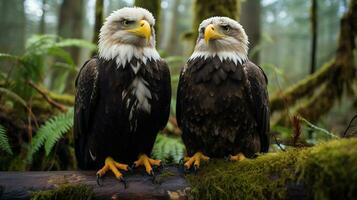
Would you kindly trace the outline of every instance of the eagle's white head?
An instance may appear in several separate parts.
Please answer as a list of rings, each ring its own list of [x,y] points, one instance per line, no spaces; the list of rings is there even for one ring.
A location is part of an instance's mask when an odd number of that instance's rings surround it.
[[[147,9],[136,7],[126,7],[121,9],[120,9],[113,12],[107,17],[100,31],[99,40],[99,57],[106,59],[106,60],[115,59],[119,67],[120,66],[124,66],[134,57],[145,62],[152,59],[157,60],[161,58],[155,48],[155,32],[154,30],[155,20],[152,14]]]
[[[202,21],[198,29],[199,33],[194,52],[190,58],[193,59],[199,57],[206,59],[206,58],[214,56],[218,56],[222,60],[229,59],[235,62],[243,63],[243,61],[247,60],[248,48],[248,37],[245,32],[242,26],[236,21],[230,18],[226,17],[212,17]]]

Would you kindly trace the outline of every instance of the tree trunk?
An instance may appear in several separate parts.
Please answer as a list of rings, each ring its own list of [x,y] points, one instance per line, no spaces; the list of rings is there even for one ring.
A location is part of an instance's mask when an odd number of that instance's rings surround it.
[[[257,49],[260,41],[261,35],[261,4],[260,0],[249,0],[242,2],[242,5],[240,21],[248,36],[249,40],[250,58],[254,63],[259,64],[259,49]]]
[[[155,23],[155,30],[156,38],[160,38],[159,32],[160,30],[160,20],[161,4],[161,0],[149,0],[151,1],[145,0],[135,0],[134,6],[135,4],[135,6],[144,8],[148,10],[152,13],[155,18],[156,22]],[[156,39],[158,43],[161,40]]]
[[[0,22],[1,26],[0,31],[0,52],[3,53],[20,54],[23,52],[25,44],[25,27],[26,21],[24,9],[24,0],[0,0]]]
[[[104,4],[104,0],[96,0],[95,9],[95,21],[94,30],[94,34],[92,42],[96,44],[98,44],[99,40],[99,35],[101,27],[103,24],[103,20]],[[98,52],[93,52],[93,55],[97,53]]]
[[[195,45],[198,34],[198,28],[201,22],[205,19],[215,16],[224,16],[229,17],[233,19],[238,20],[240,15],[240,0],[223,0],[219,1],[215,0],[195,0],[194,7],[194,13],[193,32],[194,30],[192,37],[193,43]]]
[[[317,15],[318,9],[317,0],[311,0],[312,5],[311,6],[310,18],[311,22],[311,31],[312,35],[311,46],[310,70],[310,74],[312,74],[315,72],[316,68],[316,60],[317,42],[317,38],[318,18],[317,20],[318,15],[318,13]]]
[[[171,12],[172,12],[172,16],[170,24],[170,29],[171,29],[169,33],[170,34],[168,42],[166,47],[166,51],[172,55],[176,54],[178,50],[177,46],[178,46],[177,44],[179,40],[179,35],[178,37],[177,31],[178,17],[179,13],[178,8],[180,4],[180,0],[174,0],[174,1]]]
[[[82,6],[83,4],[83,0],[75,0],[77,1],[69,0],[63,0],[60,10],[58,29],[58,35],[65,38],[82,38],[82,32],[83,10]],[[79,59],[80,55],[80,50],[77,48],[70,48],[69,50],[75,63],[78,64]]]
[[[47,0],[42,0],[42,13],[40,21],[39,33],[41,34],[45,34],[46,32],[46,7]]]

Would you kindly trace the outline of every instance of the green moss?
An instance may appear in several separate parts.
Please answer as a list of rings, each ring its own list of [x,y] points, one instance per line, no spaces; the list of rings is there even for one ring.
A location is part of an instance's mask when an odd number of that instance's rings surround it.
[[[163,171],[163,172],[159,174],[160,179],[161,178],[163,178],[170,177],[178,175],[173,172],[169,171]]]
[[[81,185],[63,185],[56,189],[52,190],[45,191],[33,192],[31,196],[31,200],[46,200],[50,199],[57,200],[86,200],[93,199],[93,193],[92,189],[87,186]]]
[[[51,92],[49,93],[49,97],[53,99],[55,101],[62,104],[72,106],[70,105],[74,105],[74,95],[66,94],[59,94]]]
[[[187,177],[192,186],[191,196],[195,199],[286,199],[288,192],[287,185],[302,185],[304,193],[310,198],[321,199],[343,199],[357,197],[357,139],[342,139],[333,141],[310,148],[302,149],[293,149],[286,152],[272,153],[262,155],[255,159],[249,159],[239,162],[233,163],[221,160],[213,160],[207,165],[202,167],[201,171],[197,175],[190,175]]]

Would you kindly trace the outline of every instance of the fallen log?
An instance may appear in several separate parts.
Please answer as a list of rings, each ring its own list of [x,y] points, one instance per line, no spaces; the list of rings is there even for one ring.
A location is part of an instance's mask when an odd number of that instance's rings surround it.
[[[338,139],[308,148],[290,148],[283,152],[277,152],[261,155],[254,159],[248,159],[238,162],[230,162],[220,159],[211,159],[208,164],[203,163],[200,170],[197,174],[183,175],[176,166],[165,167],[158,176],[156,184],[152,183],[152,179],[142,171],[127,176],[128,185],[127,189],[112,176],[105,177],[102,187],[97,185],[94,171],[62,171],[40,172],[0,172],[0,199],[80,199],[357,199],[357,137],[348,139]]]
[[[102,181],[102,186],[97,185],[95,171],[58,171],[6,172],[0,172],[0,199],[45,199],[50,196],[61,196],[60,199],[144,199],[159,199],[182,198],[186,197],[189,187],[188,183],[183,176],[181,176],[176,167],[171,166],[164,168],[163,172],[156,177],[156,183],[152,183],[152,177],[146,175],[142,172],[127,176],[128,187],[124,189],[124,185],[111,175],[106,176]],[[46,192],[35,192],[37,191],[48,191]]]

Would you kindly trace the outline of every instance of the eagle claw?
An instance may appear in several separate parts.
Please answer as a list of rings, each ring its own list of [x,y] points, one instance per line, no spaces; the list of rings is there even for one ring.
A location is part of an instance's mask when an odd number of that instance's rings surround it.
[[[96,179],[97,185],[101,187],[102,186],[103,186],[102,182],[103,183],[102,177],[98,174],[96,176],[97,178]]]
[[[122,177],[120,177],[119,180],[122,184],[123,183],[125,189],[129,188],[128,187],[128,184],[126,179]]]

